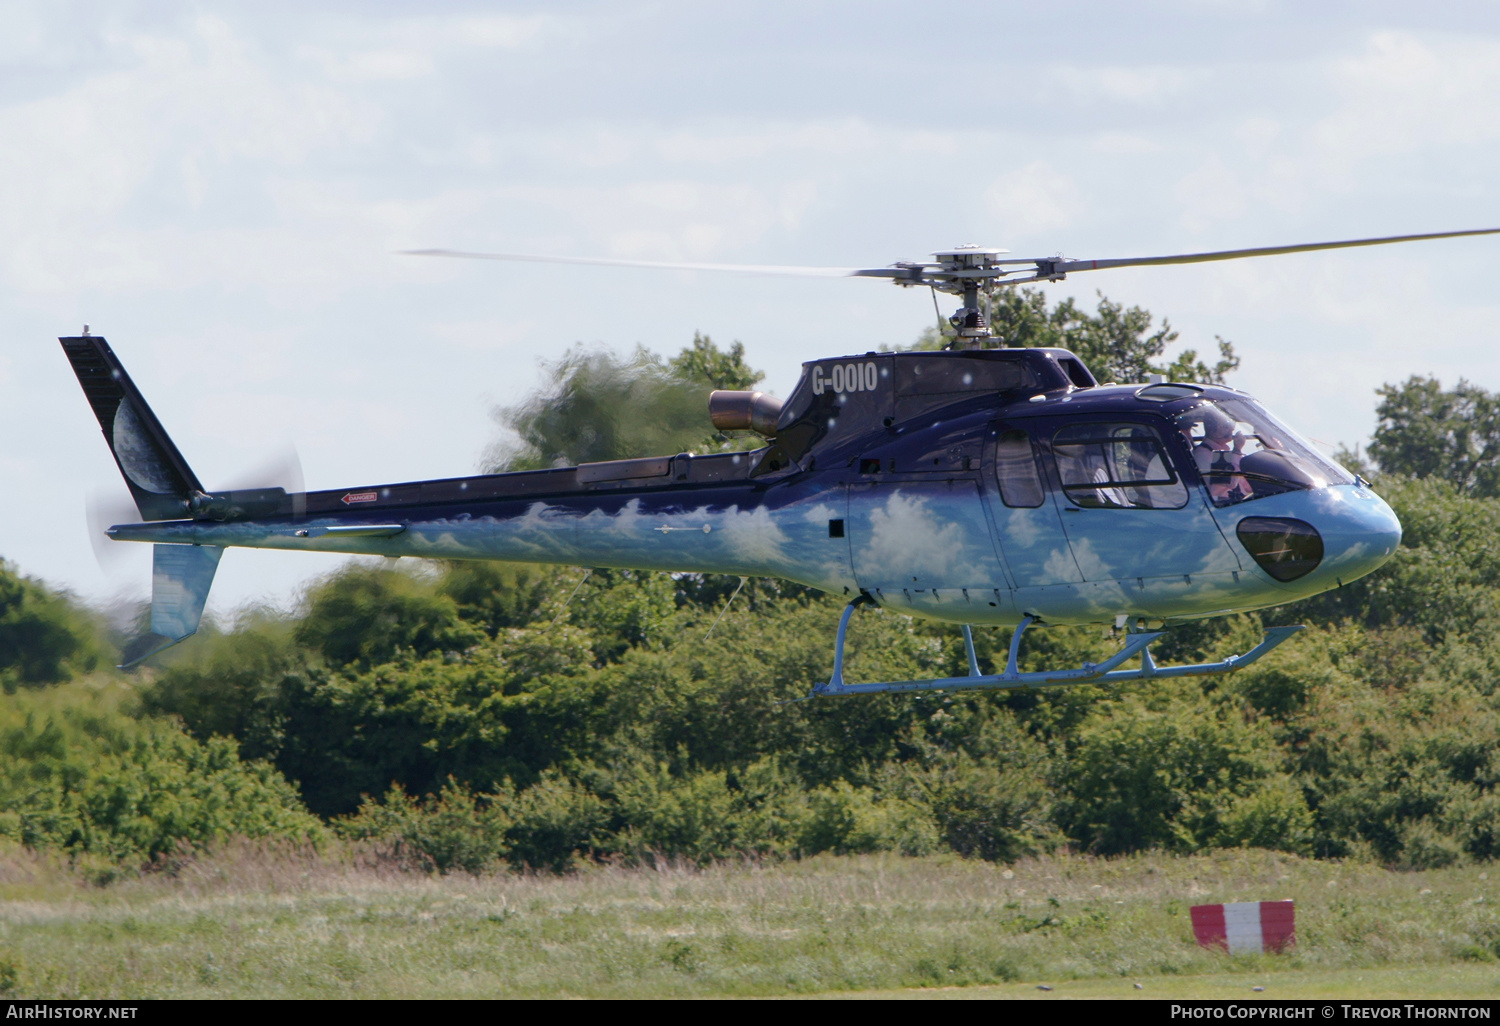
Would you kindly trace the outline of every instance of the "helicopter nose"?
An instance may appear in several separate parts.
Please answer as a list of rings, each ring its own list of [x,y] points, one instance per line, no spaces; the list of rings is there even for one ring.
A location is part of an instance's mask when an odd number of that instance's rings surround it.
[[[1241,518],[1235,528],[1241,543],[1267,575],[1297,591],[1309,595],[1347,584],[1374,571],[1392,557],[1401,540],[1401,524],[1389,506],[1367,487],[1361,485],[1333,486],[1299,494],[1281,509],[1263,509],[1266,514]]]
[[[1371,573],[1391,558],[1401,541],[1402,527],[1395,513],[1387,503],[1365,485],[1349,485],[1322,489],[1314,494],[1320,532],[1324,535],[1325,553],[1322,577],[1333,576],[1337,585],[1345,584]]]

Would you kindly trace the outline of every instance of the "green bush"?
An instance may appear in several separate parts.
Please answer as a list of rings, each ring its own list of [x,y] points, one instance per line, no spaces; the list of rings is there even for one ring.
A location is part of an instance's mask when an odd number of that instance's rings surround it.
[[[224,634],[205,629],[192,645],[180,647],[158,676],[138,689],[145,714],[178,716],[191,734],[202,742],[214,736],[235,737],[245,758],[274,758],[280,753],[286,735],[285,710],[281,697],[289,679],[304,671],[308,655],[295,644],[290,625],[264,613],[243,619],[233,632]]]
[[[1313,846],[1314,828],[1313,816],[1301,791],[1289,777],[1279,775],[1261,782],[1259,787],[1247,794],[1235,796],[1218,811],[1218,828],[1212,843],[1219,847],[1250,847],[1291,852],[1297,854],[1310,854]]]
[[[100,663],[105,647],[101,641],[102,630],[95,617],[64,596],[52,592],[36,581],[19,575],[0,559],[0,688],[9,695],[19,686],[32,687],[64,681],[76,673],[91,671]]]
[[[564,610],[578,573],[476,573],[464,566],[443,576],[371,584],[384,571],[358,567],[355,594],[402,596],[376,605],[398,619],[395,637],[464,639],[465,649],[401,644],[388,662],[336,664],[297,622],[249,621],[166,669],[142,694],[148,712],[178,714],[203,745],[220,733],[242,740],[245,755],[269,757],[317,814],[374,816],[368,795],[406,795],[405,823],[439,815],[447,825],[399,832],[435,866],[467,868],[492,862],[561,869],[581,859],[787,857],[826,851],[948,851],[1003,861],[1069,844],[1100,853],[1240,845],[1348,857],[1365,853],[1395,866],[1494,857],[1498,832],[1489,744],[1500,724],[1491,708],[1500,643],[1474,631],[1435,642],[1417,625],[1318,627],[1232,677],[1037,694],[928,695],[782,704],[825,675],[838,601],[749,587],[709,637],[702,636],[726,597],[695,599],[706,582],[675,583],[664,575],[596,574]],[[846,672],[855,680],[952,672],[963,655],[954,632],[868,609],[853,619]],[[1101,657],[1117,643],[1093,629],[1035,631],[1021,658],[1033,667]],[[1179,659],[1204,659],[1245,647],[1258,624],[1247,616],[1176,638]],[[458,794],[486,813],[466,855],[452,838],[467,827]],[[982,665],[1004,657],[1002,632],[977,632]]]
[[[568,868],[579,860],[599,853],[599,841],[608,825],[609,815],[605,802],[581,784],[549,770],[535,784],[516,793],[502,794],[501,798],[512,822],[507,834],[507,859],[518,868],[561,870]]]
[[[414,798],[399,785],[393,785],[378,803],[367,798],[355,814],[333,821],[338,834],[347,838],[398,842],[404,852],[413,855],[427,868],[445,873],[457,870],[476,874],[496,865],[508,849],[506,833],[510,823],[502,808],[487,796],[475,794],[449,779],[437,795]]]
[[[897,795],[884,795],[869,788],[855,787],[844,780],[818,789],[808,795],[801,821],[795,835],[797,854],[810,855],[825,852],[844,854],[891,851],[907,855],[929,855],[940,848],[939,828],[931,808]]]
[[[458,602],[410,574],[351,563],[310,592],[306,611],[296,624],[296,640],[338,667],[354,665],[365,668],[389,661],[404,651],[420,656],[435,652],[462,652],[484,639],[483,631],[459,616]]]
[[[438,591],[456,603],[458,616],[464,621],[481,629],[492,639],[503,629],[525,627],[541,619],[551,600],[561,605],[562,595],[557,594],[566,584],[558,567],[455,561],[445,564]]]
[[[1318,855],[1344,856],[1367,847],[1384,863],[1414,867],[1441,866],[1466,857],[1493,857],[1494,787],[1500,776],[1500,764],[1493,756],[1500,718],[1492,702],[1467,690],[1425,681],[1394,693],[1353,682],[1320,691],[1303,715],[1305,739],[1288,759],[1308,796],[1316,817],[1315,850]]]
[[[1151,848],[1188,851],[1211,845],[1220,834],[1222,813],[1259,788],[1262,780],[1276,772],[1279,754],[1267,725],[1252,717],[1247,720],[1236,707],[1209,701],[1196,687],[1173,684],[1147,686],[1098,703],[1070,740],[1067,760],[1062,772],[1066,795],[1059,816],[1065,831],[1090,851],[1106,855]]]
[[[294,790],[269,764],[240,761],[234,741],[218,737],[202,744],[164,721],[132,718],[119,711],[114,696],[75,685],[46,692],[11,696],[0,706],[0,833],[32,847],[101,855],[119,861],[136,863],[188,846],[208,846],[236,837],[317,841],[323,833],[320,823],[303,809]]]

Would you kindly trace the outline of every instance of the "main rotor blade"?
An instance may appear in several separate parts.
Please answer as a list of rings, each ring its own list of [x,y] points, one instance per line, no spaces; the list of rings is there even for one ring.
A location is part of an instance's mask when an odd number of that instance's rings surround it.
[[[1325,250],[1371,246],[1403,242],[1495,234],[1500,232],[1499,228],[1374,238],[1329,242],[1152,257],[1093,260],[1038,260],[1038,264],[1049,264],[1054,272],[1069,273],[1088,270],[1135,266],[1147,266],[1198,263],[1260,256],[1289,254]]]
[[[881,276],[894,276],[900,272],[890,268],[870,269],[831,267],[808,267],[773,265],[750,265],[645,261],[607,258],[566,257],[461,251],[443,249],[399,250],[399,255],[407,255],[502,261],[604,266],[668,270],[725,272],[765,276],[816,277]]]

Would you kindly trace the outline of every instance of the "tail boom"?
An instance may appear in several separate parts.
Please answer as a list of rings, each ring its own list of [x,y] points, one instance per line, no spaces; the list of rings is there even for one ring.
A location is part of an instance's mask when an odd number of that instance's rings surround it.
[[[725,488],[713,499],[700,493],[695,503],[647,503],[639,497],[594,497],[592,501],[559,497],[550,501],[478,503],[462,507],[372,511],[367,515],[286,517],[215,522],[201,519],[120,525],[109,532],[117,540],[166,544],[261,548],[401,557],[503,561],[781,577],[839,593],[857,589],[848,568],[847,547],[829,542],[829,522],[844,515],[833,496],[804,496],[772,509],[740,489]]]

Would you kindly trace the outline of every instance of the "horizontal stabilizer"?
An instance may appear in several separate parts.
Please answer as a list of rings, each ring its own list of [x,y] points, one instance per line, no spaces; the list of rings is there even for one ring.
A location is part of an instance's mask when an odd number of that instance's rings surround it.
[[[153,558],[153,590],[149,633],[134,640],[125,648],[120,668],[129,668],[149,657],[189,637],[197,631],[223,548],[214,546],[155,544]]]

